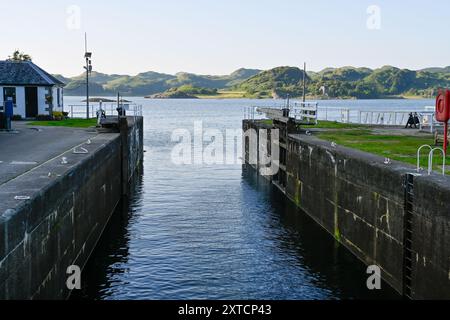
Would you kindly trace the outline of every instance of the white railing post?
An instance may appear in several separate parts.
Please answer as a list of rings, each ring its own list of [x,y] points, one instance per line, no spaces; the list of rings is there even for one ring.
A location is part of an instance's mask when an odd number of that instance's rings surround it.
[[[436,150],[441,152],[443,156],[443,162],[442,171],[442,175],[446,176],[445,175],[445,168],[446,160],[445,151],[441,148],[435,148],[431,150],[429,154],[428,175],[431,175],[433,169],[433,161],[434,153]]]
[[[420,162],[421,150],[425,148],[429,148],[430,150],[430,151],[434,149],[429,145],[423,145],[418,149],[417,154],[417,172],[420,172],[421,171]]]

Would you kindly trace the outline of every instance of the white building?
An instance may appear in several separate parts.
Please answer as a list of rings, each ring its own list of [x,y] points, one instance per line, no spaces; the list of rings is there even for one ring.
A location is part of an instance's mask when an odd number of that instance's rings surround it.
[[[30,61],[6,61],[0,61],[0,105],[4,105],[4,102],[10,98],[14,101],[14,115],[18,115],[24,118],[34,118],[39,115],[50,115],[55,111],[62,111],[63,107],[63,88],[65,84],[53,76],[46,72]]]

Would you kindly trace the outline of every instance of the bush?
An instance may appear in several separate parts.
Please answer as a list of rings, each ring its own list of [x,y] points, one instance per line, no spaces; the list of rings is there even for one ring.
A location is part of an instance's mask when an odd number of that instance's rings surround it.
[[[58,121],[64,120],[65,116],[64,116],[63,112],[55,111],[52,113],[53,119],[53,120]]]
[[[13,115],[12,120],[15,121],[21,121],[22,120],[22,116],[20,115]]]
[[[53,119],[53,117],[49,115],[37,115],[36,118],[36,120],[41,121],[52,121]]]

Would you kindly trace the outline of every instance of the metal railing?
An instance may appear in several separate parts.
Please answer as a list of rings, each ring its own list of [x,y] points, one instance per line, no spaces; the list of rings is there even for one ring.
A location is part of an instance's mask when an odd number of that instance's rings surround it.
[[[255,120],[255,118],[258,113],[255,107],[244,107],[244,120]]]
[[[97,111],[103,110],[107,116],[118,116],[117,107],[119,106],[125,109],[128,115],[133,116],[142,116],[142,105],[131,103],[123,103],[118,105],[117,103],[100,103],[96,104],[91,104],[89,112],[91,118],[97,118]],[[63,112],[67,112],[70,118],[77,118],[86,119],[86,105],[79,104],[81,105],[70,105],[69,104],[67,108],[63,108]]]
[[[445,170],[446,160],[445,151],[441,148],[435,148],[431,150],[429,156],[428,171],[428,175],[432,175],[431,174],[433,170],[433,159],[435,151],[440,151],[442,155],[443,159],[442,171],[442,175],[446,176],[445,175]]]
[[[320,107],[318,111],[318,116],[319,120],[332,121],[336,121],[344,123],[348,123],[370,125],[397,126],[405,126],[409,119],[410,113],[417,113],[419,120],[418,126],[421,131],[428,131],[432,133],[439,127],[443,125],[435,120],[435,111],[419,111],[415,112],[407,111],[382,111],[351,109],[347,108],[325,107]]]
[[[432,146],[428,145],[423,145],[418,149],[417,154],[417,172],[419,173],[424,169],[420,167],[420,163],[421,153],[422,149],[426,148],[430,150],[428,154],[428,170],[427,168],[428,175],[431,175],[433,171],[434,153],[439,150],[442,155],[443,159],[442,170],[442,175],[446,176],[445,175],[446,159],[445,151],[441,148],[438,147],[434,148]]]
[[[293,104],[289,103],[282,105],[281,104],[272,106],[256,107],[257,106],[249,107],[244,107],[244,119],[251,120],[269,118],[280,118],[289,116],[291,118],[295,119],[297,122],[305,124],[318,124],[318,103],[312,102],[294,102]]]
[[[437,121],[435,115],[436,114],[433,110],[433,112],[426,111],[424,112],[419,112],[420,124],[420,130],[423,131],[428,131],[432,133],[434,133],[437,128],[443,127],[443,124]]]
[[[336,108],[324,107],[319,109],[319,120],[332,121],[336,121],[344,123],[350,123],[372,125],[377,125],[396,126],[405,125],[411,112],[403,111],[384,111],[364,110],[344,108]]]
[[[300,122],[304,124],[312,124],[317,125],[318,123],[318,114],[319,104],[317,103],[302,102],[300,103],[294,103],[293,107],[290,108],[290,116],[294,118],[297,122]]]
[[[244,107],[244,119],[254,119],[261,115],[258,109],[289,109],[291,117],[295,118],[299,122],[303,122],[307,124],[315,124],[319,121],[335,121],[343,123],[369,125],[392,126],[405,126],[408,122],[411,113],[416,113],[419,120],[417,124],[421,131],[427,131],[434,133],[442,124],[438,123],[435,118],[435,112],[426,110],[420,111],[403,111],[399,110],[395,111],[383,110],[369,110],[348,108],[319,106],[317,102],[310,102],[304,103],[295,102],[291,103],[275,104],[270,107]]]

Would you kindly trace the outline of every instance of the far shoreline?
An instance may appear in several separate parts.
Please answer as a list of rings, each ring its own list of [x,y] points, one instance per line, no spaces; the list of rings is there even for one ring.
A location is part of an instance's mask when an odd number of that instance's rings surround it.
[[[143,96],[130,96],[124,95],[124,97],[129,98],[139,98],[149,100],[208,100],[267,100],[282,101],[287,99],[279,98],[272,98],[268,97],[262,98],[238,97],[225,97],[203,96],[197,96],[194,98],[151,98]],[[376,98],[365,99],[349,98],[320,98],[308,96],[305,98],[309,101],[359,101],[382,100],[433,100],[433,97],[409,96],[392,96]],[[76,98],[78,97],[85,98],[85,96],[75,95],[63,95],[66,97]],[[290,100],[301,100],[303,97],[291,97]],[[101,96],[100,98],[112,98],[115,96]]]

